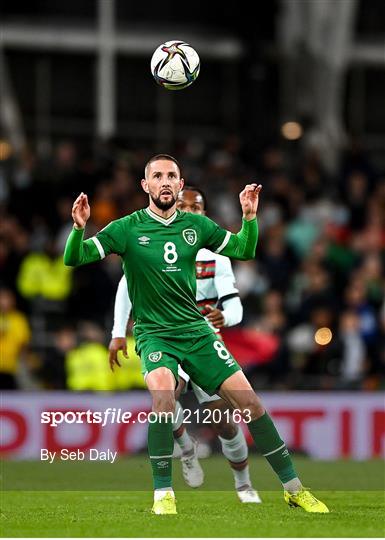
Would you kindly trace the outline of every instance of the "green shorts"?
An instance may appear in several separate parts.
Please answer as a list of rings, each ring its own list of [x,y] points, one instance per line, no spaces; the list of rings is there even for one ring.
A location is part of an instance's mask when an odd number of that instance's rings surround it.
[[[137,342],[136,347],[142,362],[142,371],[145,376],[150,372],[160,367],[168,367],[173,373],[178,382],[178,363],[190,377],[192,381],[210,395],[215,394],[222,383],[230,376],[241,369],[237,362],[226,348],[223,342],[215,333],[208,329],[207,333],[185,332],[180,335],[163,337],[159,336],[142,337]]]

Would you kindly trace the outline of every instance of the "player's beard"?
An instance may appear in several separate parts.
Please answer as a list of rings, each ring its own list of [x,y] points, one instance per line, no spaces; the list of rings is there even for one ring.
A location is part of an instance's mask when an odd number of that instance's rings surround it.
[[[174,195],[172,194],[170,199],[167,201],[162,201],[160,197],[155,197],[151,194],[150,193],[150,197],[153,202],[157,208],[163,211],[167,211],[168,210],[176,203],[176,199]]]

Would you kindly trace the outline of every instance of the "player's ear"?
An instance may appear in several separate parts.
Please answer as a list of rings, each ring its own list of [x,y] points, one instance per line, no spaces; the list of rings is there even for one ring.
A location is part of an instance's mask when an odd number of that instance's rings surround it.
[[[148,185],[146,179],[142,179],[141,181],[141,185],[143,189],[146,193],[149,193]]]
[[[182,190],[184,186],[185,182],[183,178],[181,178],[180,181],[180,190]]]

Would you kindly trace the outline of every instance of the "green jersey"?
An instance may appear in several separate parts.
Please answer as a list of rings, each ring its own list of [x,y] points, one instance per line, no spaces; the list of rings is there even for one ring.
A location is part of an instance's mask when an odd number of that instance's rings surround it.
[[[242,231],[236,235],[224,230],[207,217],[177,210],[170,218],[164,219],[147,208],[133,213],[109,224],[93,238],[83,241],[83,231],[74,229],[67,242],[64,258],[65,263],[71,265],[85,264],[103,258],[113,252],[121,256],[129,294],[133,307],[133,318],[135,322],[135,336],[138,340],[142,335],[172,335],[180,332],[201,330],[207,333],[209,327],[196,306],[196,282],[195,261],[198,250],[204,248],[241,259],[254,257],[257,235],[256,220],[244,221]]]

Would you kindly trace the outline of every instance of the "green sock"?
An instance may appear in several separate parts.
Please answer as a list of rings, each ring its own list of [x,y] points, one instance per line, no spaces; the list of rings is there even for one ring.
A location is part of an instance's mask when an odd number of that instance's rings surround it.
[[[263,416],[248,423],[248,428],[252,436],[258,450],[262,453],[278,476],[281,482],[285,483],[297,477],[289,452],[285,444],[280,437],[278,432],[270,416],[265,412]]]
[[[174,444],[173,433],[172,429],[173,425],[171,420],[163,420],[159,418],[156,423],[150,423],[148,427],[148,449],[152,468],[154,489],[158,489],[172,486],[172,457]]]

